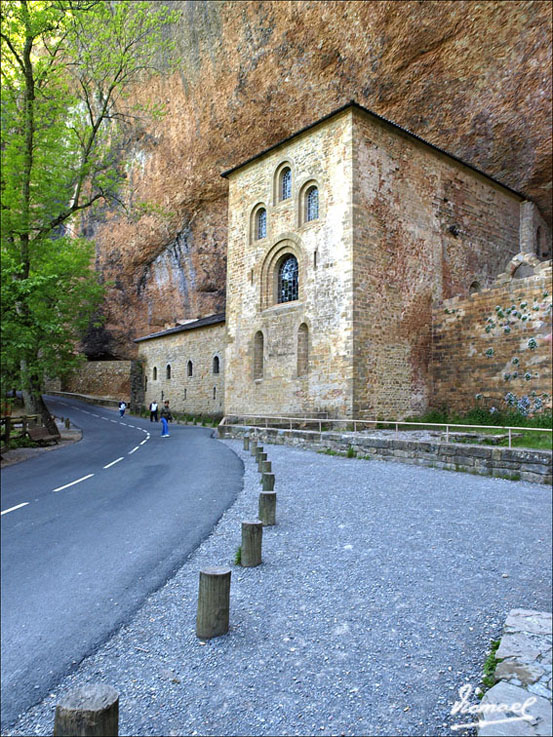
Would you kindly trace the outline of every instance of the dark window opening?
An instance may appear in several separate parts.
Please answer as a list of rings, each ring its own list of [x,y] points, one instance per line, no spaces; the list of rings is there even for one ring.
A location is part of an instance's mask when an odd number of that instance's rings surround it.
[[[289,254],[281,263],[278,272],[278,295],[277,302],[282,303],[297,300],[299,291],[298,276],[298,264],[297,259],[293,256]]]

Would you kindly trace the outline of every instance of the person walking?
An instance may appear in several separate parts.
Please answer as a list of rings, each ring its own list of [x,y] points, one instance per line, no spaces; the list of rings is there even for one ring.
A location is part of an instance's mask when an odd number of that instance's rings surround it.
[[[149,405],[150,417],[150,421],[153,422],[153,421],[157,422],[158,420],[158,405],[156,401],[154,401]]]
[[[120,401],[119,403],[119,407],[120,417],[123,417],[125,413],[126,408],[126,404],[124,401]]]
[[[166,400],[160,414],[161,422],[162,424],[161,437],[170,437],[168,430],[168,422],[172,421],[172,415],[169,408],[169,402],[170,401]]]

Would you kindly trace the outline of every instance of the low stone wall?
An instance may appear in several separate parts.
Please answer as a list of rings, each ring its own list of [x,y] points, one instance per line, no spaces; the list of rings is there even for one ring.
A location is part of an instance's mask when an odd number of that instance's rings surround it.
[[[119,401],[111,398],[70,392],[54,391],[50,391],[47,393],[56,396],[78,399],[79,400],[91,404],[103,406],[118,407]]]
[[[351,446],[358,456],[374,459],[400,462],[442,469],[537,483],[552,484],[552,453],[548,451],[489,447],[455,443],[425,442],[388,438],[375,438],[353,433],[320,432],[304,430],[291,430],[271,428],[256,428],[240,425],[221,425],[218,432],[221,437],[241,437],[246,433],[256,437],[265,443],[284,444],[316,450],[327,449],[346,452]]]

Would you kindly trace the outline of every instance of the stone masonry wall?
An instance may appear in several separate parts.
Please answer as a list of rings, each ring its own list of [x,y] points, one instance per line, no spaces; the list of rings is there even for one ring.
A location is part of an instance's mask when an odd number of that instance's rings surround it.
[[[62,382],[61,389],[66,392],[76,393],[121,400],[125,400],[128,404],[130,397],[130,383],[131,361],[91,361],[82,365],[80,369]]]
[[[519,249],[520,198],[463,165],[367,115],[361,111],[354,112],[353,216],[354,250],[353,272],[354,308],[354,416],[400,417],[425,410],[431,398],[431,327],[433,302],[457,295],[467,297],[472,283],[487,287]]]
[[[342,416],[351,414],[353,373],[352,358],[351,271],[351,111],[347,110],[229,175],[229,225],[226,317],[228,334],[225,412],[296,414],[327,413]],[[299,265],[299,300],[276,305],[273,290],[279,256],[286,253],[295,254]],[[319,187],[319,218],[305,224],[301,219],[302,194],[310,181]],[[292,197],[281,202],[275,201],[274,180],[276,171],[286,161],[292,170]],[[303,324],[308,328],[308,373],[298,376],[298,331]],[[259,240],[252,237],[252,212],[260,203],[267,209],[267,237]],[[254,379],[254,335],[262,331],[264,342],[263,377]]]
[[[432,363],[433,383],[432,406],[462,411],[470,410],[479,400],[487,407],[505,408],[504,397],[509,391],[517,396],[546,393],[551,395],[551,262],[542,265],[540,274],[522,279],[514,279],[507,284],[486,289],[469,297],[459,297],[447,300],[433,311],[433,330]],[[533,337],[537,345],[532,351],[527,344]],[[505,317],[499,317],[495,307],[503,308]],[[506,309],[514,306],[516,310],[507,315]],[[482,400],[475,399],[477,394],[482,394]],[[550,397],[544,404],[551,406]]]
[[[147,408],[154,399],[159,403],[164,400],[169,400],[172,411],[218,416],[223,414],[225,363],[224,359],[225,339],[225,323],[221,323],[175,333],[138,343],[139,357],[143,361],[145,382],[144,404]],[[219,356],[219,374],[213,374],[213,360],[215,356]],[[192,376],[188,375],[187,367],[188,361],[192,361]],[[171,377],[167,378],[167,365],[171,365]],[[154,366],[157,370],[157,379],[154,379]]]
[[[361,457],[367,460],[382,460],[419,465],[446,470],[467,472],[472,474],[519,480],[535,483],[552,484],[552,452],[496,447],[492,448],[472,445],[441,442],[425,442],[386,438],[367,437],[356,433],[320,432],[305,430],[291,430],[271,428],[249,427],[241,425],[219,425],[219,436],[240,438],[247,434],[261,442],[295,446],[315,450],[328,449],[346,453],[350,447]],[[233,418],[226,418],[231,423]]]

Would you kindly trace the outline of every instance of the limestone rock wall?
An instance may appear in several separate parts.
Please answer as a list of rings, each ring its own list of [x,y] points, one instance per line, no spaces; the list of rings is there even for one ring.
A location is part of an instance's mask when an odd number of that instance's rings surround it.
[[[131,340],[183,319],[222,311],[225,301],[225,258],[227,223],[227,186],[219,172],[245,160],[353,98],[535,199],[547,220],[551,222],[551,13],[546,2],[286,2],[172,2],[183,11],[175,32],[181,61],[179,71],[136,92],[166,103],[167,115],[160,124],[138,131],[129,153],[128,199],[151,201],[162,211],[131,222],[115,212],[104,212],[83,224],[97,246],[97,269],[112,283],[104,310],[107,319],[104,334],[110,345],[89,347],[89,354],[129,358],[136,350]]]

